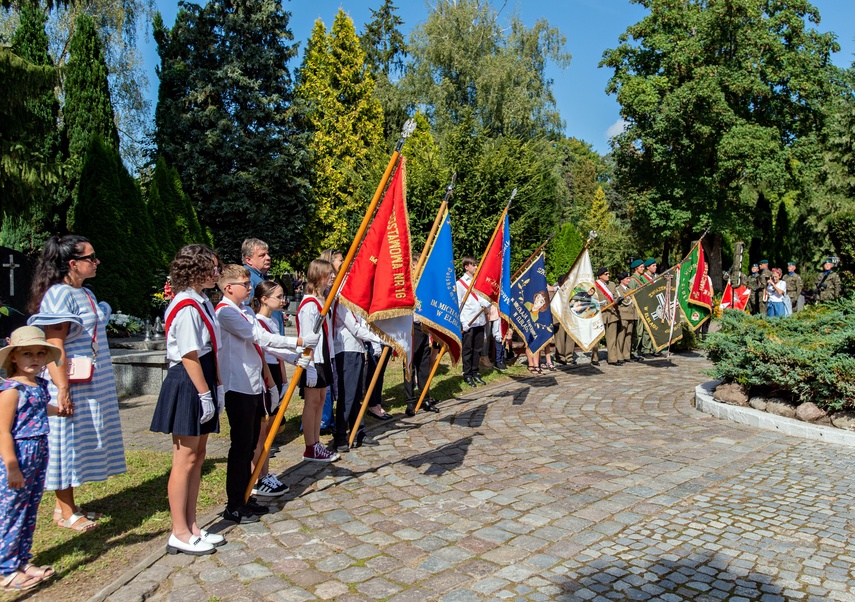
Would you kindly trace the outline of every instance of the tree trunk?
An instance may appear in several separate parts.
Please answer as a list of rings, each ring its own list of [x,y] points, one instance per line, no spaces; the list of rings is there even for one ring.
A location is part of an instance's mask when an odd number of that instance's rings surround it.
[[[665,239],[663,246],[663,253],[659,265],[657,272],[662,273],[670,267],[670,256],[672,244],[670,239]]]
[[[705,237],[702,241],[706,260],[709,265],[709,275],[713,282],[714,290],[718,291],[722,291],[724,287],[722,259],[722,238],[720,234],[716,233],[711,233]]]

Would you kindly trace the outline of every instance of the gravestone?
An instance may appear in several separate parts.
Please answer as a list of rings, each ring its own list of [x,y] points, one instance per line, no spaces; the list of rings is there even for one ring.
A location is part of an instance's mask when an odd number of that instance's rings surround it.
[[[0,298],[2,305],[8,309],[8,315],[0,317],[0,342],[5,343],[5,338],[9,336],[13,330],[26,324],[27,316],[27,306],[34,269],[34,262],[27,256],[10,248],[0,247]]]

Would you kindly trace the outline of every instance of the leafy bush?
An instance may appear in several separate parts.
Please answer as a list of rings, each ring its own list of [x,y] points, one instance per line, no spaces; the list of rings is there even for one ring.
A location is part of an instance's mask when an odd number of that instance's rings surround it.
[[[750,316],[742,312],[727,310],[723,313],[721,330],[708,336],[705,346],[715,367],[710,373],[713,377],[729,382],[735,382],[752,389],[766,391],[773,389],[785,390],[798,403],[812,401],[825,410],[855,409],[855,304],[851,299],[810,307],[790,317],[769,319],[761,316]]]

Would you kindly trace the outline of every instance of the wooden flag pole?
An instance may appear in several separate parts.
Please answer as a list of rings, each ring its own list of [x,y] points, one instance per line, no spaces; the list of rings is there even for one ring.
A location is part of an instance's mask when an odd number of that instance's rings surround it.
[[[486,255],[493,243],[498,233],[500,227],[503,225],[505,217],[513,200],[517,193],[517,189],[515,187],[500,217],[482,256],[471,282],[465,293],[462,301],[459,307],[463,306],[471,293],[475,281],[479,273]],[[436,358],[430,372],[427,382],[420,393],[420,397],[416,406],[415,411],[417,413],[423,403],[432,380],[444,355],[447,350],[447,346],[443,345]]]
[[[376,386],[382,368],[390,352],[388,345],[384,347],[369,385],[366,390],[354,427],[351,431],[349,438],[349,446],[352,446],[358,430],[358,425],[361,425],[371,396]],[[452,193],[457,174],[454,173],[438,212],[429,234],[425,245],[419,259],[414,273],[419,277],[423,268],[427,255],[427,251],[433,243],[434,239],[444,212]],[[415,282],[412,290],[416,289],[417,284]]]
[[[443,344],[432,367],[425,385],[421,389],[419,399],[414,410],[417,414],[424,401],[431,382],[441,362],[443,356],[448,349],[447,345],[443,343]]]
[[[360,243],[375,211],[380,198],[399,159],[404,142],[412,133],[415,129],[415,121],[407,120],[404,125],[398,142],[364,216],[361,224],[331,288],[317,321],[313,326],[313,333],[319,333],[323,320],[328,312]],[[267,458],[288,406],[302,375],[303,369],[299,364],[295,369],[286,391],[283,395],[258,461],[253,471],[245,492],[245,502],[250,498],[252,489],[258,478]],[[313,349],[304,349],[303,356],[309,356],[313,354]]]

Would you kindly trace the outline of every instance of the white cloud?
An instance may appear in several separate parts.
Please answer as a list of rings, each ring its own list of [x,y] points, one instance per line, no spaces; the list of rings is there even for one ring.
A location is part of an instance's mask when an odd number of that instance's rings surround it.
[[[620,118],[606,130],[606,136],[609,140],[622,133],[625,131],[628,125],[628,122],[622,118]]]

